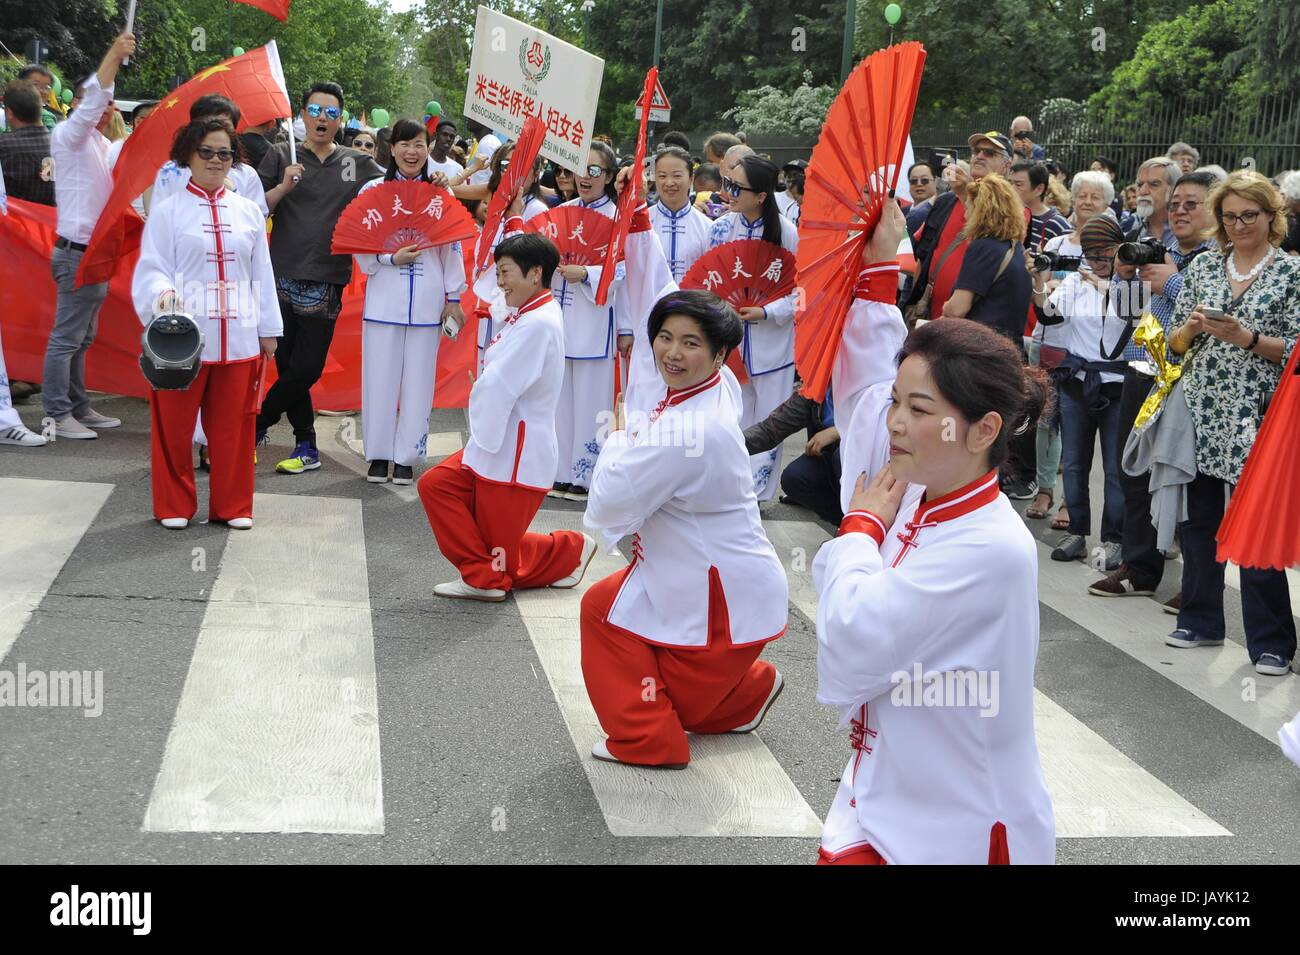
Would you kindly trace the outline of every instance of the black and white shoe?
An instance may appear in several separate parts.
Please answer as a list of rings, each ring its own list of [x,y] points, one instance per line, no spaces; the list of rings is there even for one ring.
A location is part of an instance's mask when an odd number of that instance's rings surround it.
[[[1026,480],[1012,479],[1002,483],[1001,488],[1008,498],[1015,500],[1032,500],[1038,493],[1038,483],[1034,480]]]
[[[563,499],[574,502],[585,503],[588,497],[588,489],[577,485],[569,485],[563,494]]]
[[[557,499],[563,499],[566,492],[572,487],[568,483],[556,482],[551,490],[546,492],[546,496]]]
[[[375,460],[371,462],[366,479],[368,483],[386,483],[389,478],[389,461],[385,460]]]
[[[395,485],[409,485],[413,483],[413,469],[409,466],[394,464],[393,468],[392,481]]]
[[[0,444],[13,445],[23,447],[37,447],[47,445],[47,439],[42,435],[31,431],[22,425],[0,431]]]

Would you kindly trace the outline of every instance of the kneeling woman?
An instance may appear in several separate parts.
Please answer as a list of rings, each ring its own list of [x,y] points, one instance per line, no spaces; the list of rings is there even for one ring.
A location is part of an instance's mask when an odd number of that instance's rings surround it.
[[[411,244],[390,254],[355,256],[359,268],[368,275],[363,315],[362,424],[366,457],[370,464],[367,480],[372,483],[386,483],[392,462],[392,483],[408,485],[413,481],[413,464],[425,458],[429,415],[432,409],[440,335],[445,331],[451,338],[464,322],[459,300],[466,286],[463,260],[459,242],[422,250]],[[424,124],[404,118],[395,124],[390,138],[391,156],[386,176],[363,186],[362,192],[388,180],[428,180],[428,135]]]
[[[1016,348],[1000,334],[966,319],[944,319],[907,333],[894,301],[897,271],[894,255],[905,226],[902,214],[892,202],[866,250],[857,299],[850,309],[833,378],[837,417],[847,422],[843,442],[845,517],[838,537],[820,549],[812,569],[818,593],[818,701],[837,707],[854,751],[827,817],[819,855],[830,863],[1051,863],[1054,859],[1054,819],[1034,736],[1033,680],[1039,637],[1036,545],[998,485],[998,472],[1012,435],[1033,427],[1048,390],[1040,369],[1022,367]]]
[[[180,309],[194,317],[204,335],[203,366],[188,390],[151,392],[153,515],[169,528],[185,528],[197,507],[191,446],[197,412],[209,441],[211,461],[209,518],[239,529],[251,528],[254,481],[255,407],[260,355],[269,361],[283,330],[262,210],[250,199],[229,192],[223,185],[234,160],[243,155],[240,140],[226,117],[208,117],[191,122],[177,131],[170,158],[192,172],[184,187],[153,206],[146,224],[131,290],[136,311],[146,325],[158,314]]]
[[[691,758],[686,733],[748,732],[756,728],[782,687],[781,676],[771,664],[758,659],[765,643],[784,634],[787,621],[787,582],[781,565],[761,526],[748,455],[740,426],[742,399],[738,382],[722,362],[744,337],[740,319],[730,307],[708,292],[676,291],[659,298],[647,318],[648,340],[662,383],[658,405],[647,415],[635,413],[607,438],[594,469],[585,517],[586,526],[601,531],[608,546],[635,533],[632,565],[594,585],[583,598],[581,613],[581,660],[588,694],[608,738],[595,745],[593,756],[609,761],[682,769]]]

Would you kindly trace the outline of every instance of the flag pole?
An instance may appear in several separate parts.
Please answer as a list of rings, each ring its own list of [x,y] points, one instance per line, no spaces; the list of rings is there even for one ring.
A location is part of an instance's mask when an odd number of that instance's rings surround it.
[[[134,20],[136,9],[136,0],[130,0],[124,32],[129,33],[133,33]],[[122,65],[124,66],[129,64],[131,58],[127,57],[123,61]]]

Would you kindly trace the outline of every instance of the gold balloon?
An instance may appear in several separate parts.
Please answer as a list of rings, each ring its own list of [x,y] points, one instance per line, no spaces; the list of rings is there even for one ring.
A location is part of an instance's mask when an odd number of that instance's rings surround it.
[[[1182,373],[1182,366],[1167,360],[1165,332],[1153,313],[1145,313],[1133,334],[1133,340],[1146,349],[1158,371],[1155,386],[1144,402],[1137,416],[1134,427],[1139,430],[1156,414]]]

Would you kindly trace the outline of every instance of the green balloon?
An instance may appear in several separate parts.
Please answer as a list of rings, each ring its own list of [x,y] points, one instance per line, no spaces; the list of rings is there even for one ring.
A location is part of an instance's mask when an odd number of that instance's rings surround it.
[[[390,119],[390,113],[385,109],[377,108],[372,110],[370,116],[373,125],[377,130],[388,126]]]
[[[244,55],[245,51],[242,47],[237,46],[233,48],[232,54],[236,57]]]
[[[70,88],[64,88],[59,96],[65,105],[71,103],[74,94]]]
[[[61,96],[62,90],[62,84],[60,78],[56,75],[53,79],[53,91],[56,97]]]
[[[350,121],[350,114],[346,109],[342,113],[342,120],[345,125]]]
[[[436,101],[429,101],[426,105],[426,114],[430,116],[440,116],[442,111],[441,105]]]
[[[901,6],[896,3],[889,3],[884,10],[884,15],[886,20],[890,25],[894,25],[900,20],[902,13]]]

